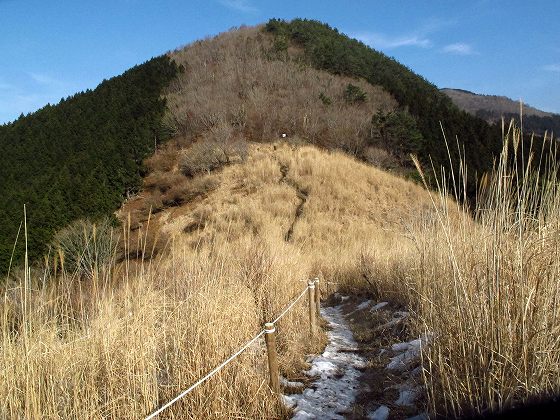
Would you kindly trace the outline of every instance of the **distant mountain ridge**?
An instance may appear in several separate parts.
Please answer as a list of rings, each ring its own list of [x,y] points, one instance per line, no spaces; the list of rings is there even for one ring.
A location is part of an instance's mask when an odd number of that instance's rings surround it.
[[[444,88],[440,90],[451,98],[451,99],[456,106],[472,115],[479,117],[490,123],[496,123],[501,121],[502,117],[507,121],[514,119],[519,120],[520,110],[520,102],[504,96],[477,94],[468,90],[449,88]],[[538,134],[543,135],[545,131],[559,133],[560,131],[560,114],[556,114],[540,110],[523,103],[523,124],[526,131]]]
[[[519,113],[520,106],[520,102],[504,96],[477,94],[468,90],[448,88],[444,88],[440,90],[448,95],[458,107],[474,115],[481,109],[491,111],[502,114]],[[523,103],[523,114],[528,116],[551,117],[556,114],[543,111]]]

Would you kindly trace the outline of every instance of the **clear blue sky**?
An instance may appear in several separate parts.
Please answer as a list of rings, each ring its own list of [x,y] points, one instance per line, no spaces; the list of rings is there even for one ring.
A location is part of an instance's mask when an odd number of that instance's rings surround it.
[[[250,25],[265,22],[272,17],[288,18],[301,17],[321,20],[393,57],[438,86],[468,89],[478,93],[505,95],[545,110],[560,113],[560,0],[468,1],[444,0],[422,1],[369,0],[337,1],[208,0],[204,1],[156,0],[0,0],[0,123],[6,122],[81,90],[94,87],[104,79],[121,73],[131,66],[197,39],[216,34],[242,24]]]

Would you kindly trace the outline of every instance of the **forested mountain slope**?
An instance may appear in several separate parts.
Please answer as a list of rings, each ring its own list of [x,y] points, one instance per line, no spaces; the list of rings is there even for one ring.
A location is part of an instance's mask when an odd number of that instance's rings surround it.
[[[40,110],[0,127],[0,273],[6,272],[23,215],[24,203],[27,210],[28,245],[29,255],[32,260],[41,256],[55,231],[75,219],[87,217],[95,218],[112,213],[120,205],[127,193],[136,190],[140,184],[142,160],[154,151],[155,143],[162,141],[167,135],[162,131],[160,122],[165,110],[165,100],[160,97],[162,90],[176,74],[178,67],[166,56],[162,56],[130,69],[122,75],[103,82],[95,90],[83,92],[63,100],[56,106],[48,105]],[[23,229],[14,254],[14,264],[21,262],[24,250]]]
[[[415,152],[425,161],[430,155],[437,167],[448,164],[447,150],[444,145],[440,125],[441,121],[451,143],[457,135],[461,144],[465,145],[466,162],[472,174],[485,172],[491,168],[493,157],[501,150],[501,138],[498,129],[490,126],[483,120],[472,116],[458,109],[447,96],[439,91],[437,87],[396,61],[358,41],[341,34],[335,29],[316,21],[296,19],[289,22],[271,19],[266,26],[266,30],[276,36],[274,45],[276,53],[290,55],[289,46],[294,45],[303,48],[304,54],[299,59],[319,69],[324,69],[335,74],[364,78],[370,83],[381,86],[391,94],[399,103],[401,111],[412,116],[421,135],[402,144],[403,152]],[[458,161],[456,150],[452,148],[451,153]]]

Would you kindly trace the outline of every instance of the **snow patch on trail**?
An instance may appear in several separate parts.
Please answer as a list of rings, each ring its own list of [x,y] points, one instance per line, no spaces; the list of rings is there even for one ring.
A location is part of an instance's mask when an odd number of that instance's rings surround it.
[[[321,308],[321,315],[328,323],[331,329],[327,334],[329,342],[322,355],[313,358],[311,369],[305,373],[316,378],[312,385],[301,394],[284,395],[285,404],[294,409],[293,419],[344,419],[354,402],[360,386],[358,380],[361,374],[360,369],[365,368],[365,359],[352,351],[358,347],[353,335],[346,322],[340,306]]]
[[[392,315],[392,319],[389,321],[377,327],[376,326],[376,331],[380,331],[389,329],[404,321],[409,315],[409,313],[405,311],[395,311]]]
[[[369,299],[360,303],[348,302],[348,296],[335,295],[341,304],[334,307],[321,308],[321,315],[329,325],[328,344],[321,356],[310,356],[307,360],[312,366],[304,373],[314,379],[310,386],[300,394],[283,395],[285,404],[293,410],[293,419],[343,419],[352,414],[356,401],[360,404],[357,408],[364,410],[367,419],[386,420],[393,414],[391,410],[396,409],[397,415],[407,414],[411,416],[408,420],[427,420],[427,414],[421,412],[423,389],[421,382],[422,369],[420,365],[420,355],[423,347],[433,339],[433,334],[427,333],[410,341],[391,343],[380,348],[377,356],[373,356],[375,349],[369,350],[368,357],[373,358],[383,356],[376,368],[387,373],[378,373],[367,370],[373,368],[366,361],[349,327],[349,323],[362,322],[370,322],[366,319],[355,320],[351,315],[359,311],[378,312],[381,325],[372,327],[376,333],[383,337],[388,334],[391,341],[398,339],[395,329],[410,316],[409,312],[392,310],[387,302],[376,303]],[[370,386],[382,386],[382,378],[389,378],[393,385],[383,389],[384,396],[375,395],[375,401],[363,399],[371,391]],[[296,392],[296,385],[303,389],[303,383],[286,381],[283,377],[282,383],[288,392]],[[398,390],[398,399],[393,395]],[[379,384],[371,382],[379,380]]]
[[[414,404],[419,395],[420,391],[420,387],[413,387],[406,385],[400,387],[399,392],[399,398],[395,402],[396,405],[405,406],[414,406]]]
[[[419,360],[421,349],[429,340],[429,336],[423,336],[423,337],[407,342],[393,344],[391,348],[396,352],[402,352],[393,357],[386,367],[388,370],[405,370],[413,363]]]
[[[280,376],[280,383],[283,387],[290,388],[301,388],[305,386],[304,383],[297,381],[290,381],[285,378],[282,376]]]
[[[367,300],[356,306],[354,310],[348,313],[346,316],[350,316],[359,311],[361,311],[367,308],[371,305],[372,301],[371,300]]]
[[[371,300],[367,300],[363,302],[356,307],[355,311],[363,310],[367,308],[371,303],[372,302]]]
[[[389,413],[390,411],[388,407],[384,405],[383,405],[378,408],[372,413],[368,415],[368,419],[371,420],[385,420],[389,417]]]
[[[381,309],[389,304],[389,302],[380,302],[373,306],[370,310],[370,312],[374,312],[380,309]]]

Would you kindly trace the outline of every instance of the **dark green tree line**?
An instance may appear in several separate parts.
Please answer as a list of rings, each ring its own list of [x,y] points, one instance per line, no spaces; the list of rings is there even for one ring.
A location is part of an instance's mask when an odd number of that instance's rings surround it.
[[[0,273],[6,273],[20,222],[23,218],[23,204],[27,206],[28,247],[31,260],[39,258],[44,252],[55,231],[76,219],[87,217],[96,219],[112,213],[121,203],[128,192],[136,191],[140,184],[143,159],[154,151],[155,143],[167,139],[161,123],[165,110],[165,101],[162,97],[163,90],[176,75],[177,67],[166,55],[150,60],[127,71],[121,75],[104,81],[94,90],[88,90],[62,100],[57,106],[49,105],[0,128]],[[15,250],[15,265],[22,260],[24,253],[23,241],[21,237]]]

